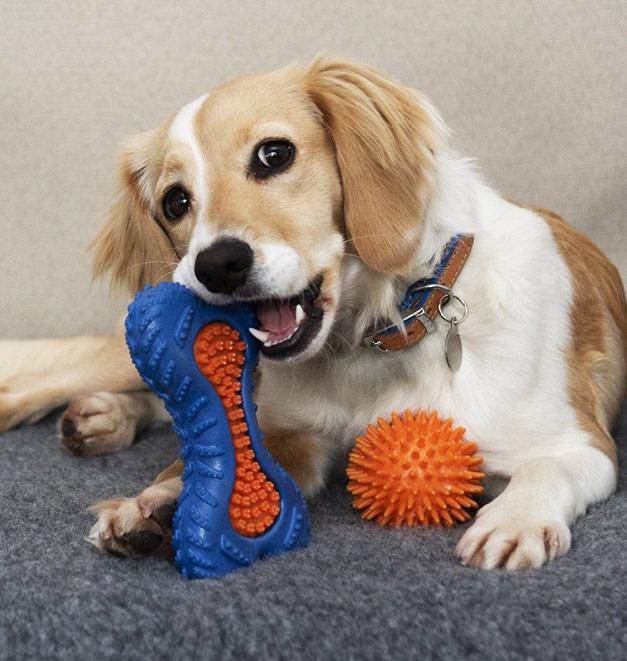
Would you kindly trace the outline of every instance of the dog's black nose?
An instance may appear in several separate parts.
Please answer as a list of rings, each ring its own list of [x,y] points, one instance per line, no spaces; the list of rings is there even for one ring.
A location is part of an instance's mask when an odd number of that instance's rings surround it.
[[[195,261],[194,271],[197,279],[211,292],[216,293],[230,294],[237,288],[246,282],[253,262],[253,252],[248,244],[240,240],[231,238],[217,240],[208,248],[198,254]]]

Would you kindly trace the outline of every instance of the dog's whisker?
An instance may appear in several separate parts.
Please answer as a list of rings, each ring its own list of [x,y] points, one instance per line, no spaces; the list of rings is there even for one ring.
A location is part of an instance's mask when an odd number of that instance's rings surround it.
[[[374,233],[372,234],[367,234],[354,236],[350,238],[344,239],[343,242],[345,245],[354,243],[357,240],[372,238],[385,238],[388,236],[383,233]]]
[[[125,275],[129,274],[133,269],[137,269],[152,265],[158,265],[174,267],[175,270],[178,265],[178,262],[170,261],[160,261],[155,260],[149,261],[135,263],[130,265],[125,269],[121,272]]]
[[[159,277],[155,284],[157,284],[170,280],[174,273],[175,273],[175,269],[171,271],[166,273]]]
[[[336,338],[344,343],[348,348],[348,354],[352,354],[356,351],[356,347],[351,343],[349,341],[346,337],[337,331],[331,329],[329,332],[330,337]]]

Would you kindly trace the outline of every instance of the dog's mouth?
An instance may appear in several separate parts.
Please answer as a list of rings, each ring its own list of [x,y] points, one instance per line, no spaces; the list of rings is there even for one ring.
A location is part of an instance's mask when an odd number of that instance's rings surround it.
[[[321,290],[323,278],[321,274],[309,283],[305,289],[297,295],[287,299],[264,299],[257,301],[256,313],[260,323],[259,329],[250,329],[251,333],[261,342],[261,351],[265,356],[275,359],[281,359],[294,356],[305,351],[316,337],[321,329],[324,312],[321,306]]]

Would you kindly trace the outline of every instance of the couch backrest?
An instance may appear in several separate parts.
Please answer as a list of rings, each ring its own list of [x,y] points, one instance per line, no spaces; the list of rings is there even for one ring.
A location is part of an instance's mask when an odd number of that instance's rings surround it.
[[[277,67],[294,59],[306,60],[321,50],[366,60],[430,95],[454,132],[454,141],[461,151],[477,158],[487,179],[508,196],[555,210],[591,235],[627,276],[626,162],[627,118],[627,4],[618,0],[488,1],[434,2],[430,0],[282,2],[278,0],[143,2],[112,0],[102,3],[26,0],[5,4],[0,11],[0,65],[2,88],[0,107],[0,265],[0,336],[34,336],[107,331],[123,308],[121,298],[111,302],[103,285],[90,287],[90,257],[83,252],[101,224],[113,192],[116,147],[121,138],[154,125],[210,87],[240,73]]]

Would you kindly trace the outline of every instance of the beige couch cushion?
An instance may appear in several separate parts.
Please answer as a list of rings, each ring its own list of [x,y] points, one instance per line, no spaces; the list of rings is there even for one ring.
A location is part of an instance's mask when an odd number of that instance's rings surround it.
[[[506,196],[552,208],[592,236],[627,276],[627,223],[625,217],[627,112],[626,57],[627,10],[624,2],[595,0],[433,2],[429,0],[281,2],[277,0],[192,1],[136,3],[119,0],[96,3],[27,0],[4,4],[0,12],[0,67],[2,84],[0,169],[1,235],[0,335],[25,337],[108,331],[123,308],[122,299],[109,300],[104,286],[89,287],[89,257],[83,252],[102,221],[113,192],[116,145],[123,136],[150,127],[210,87],[241,72],[277,67],[293,59],[307,59],[320,50],[349,55],[382,67],[403,82],[423,89],[431,96],[454,131],[454,141],[462,151],[477,158],[487,178]]]

